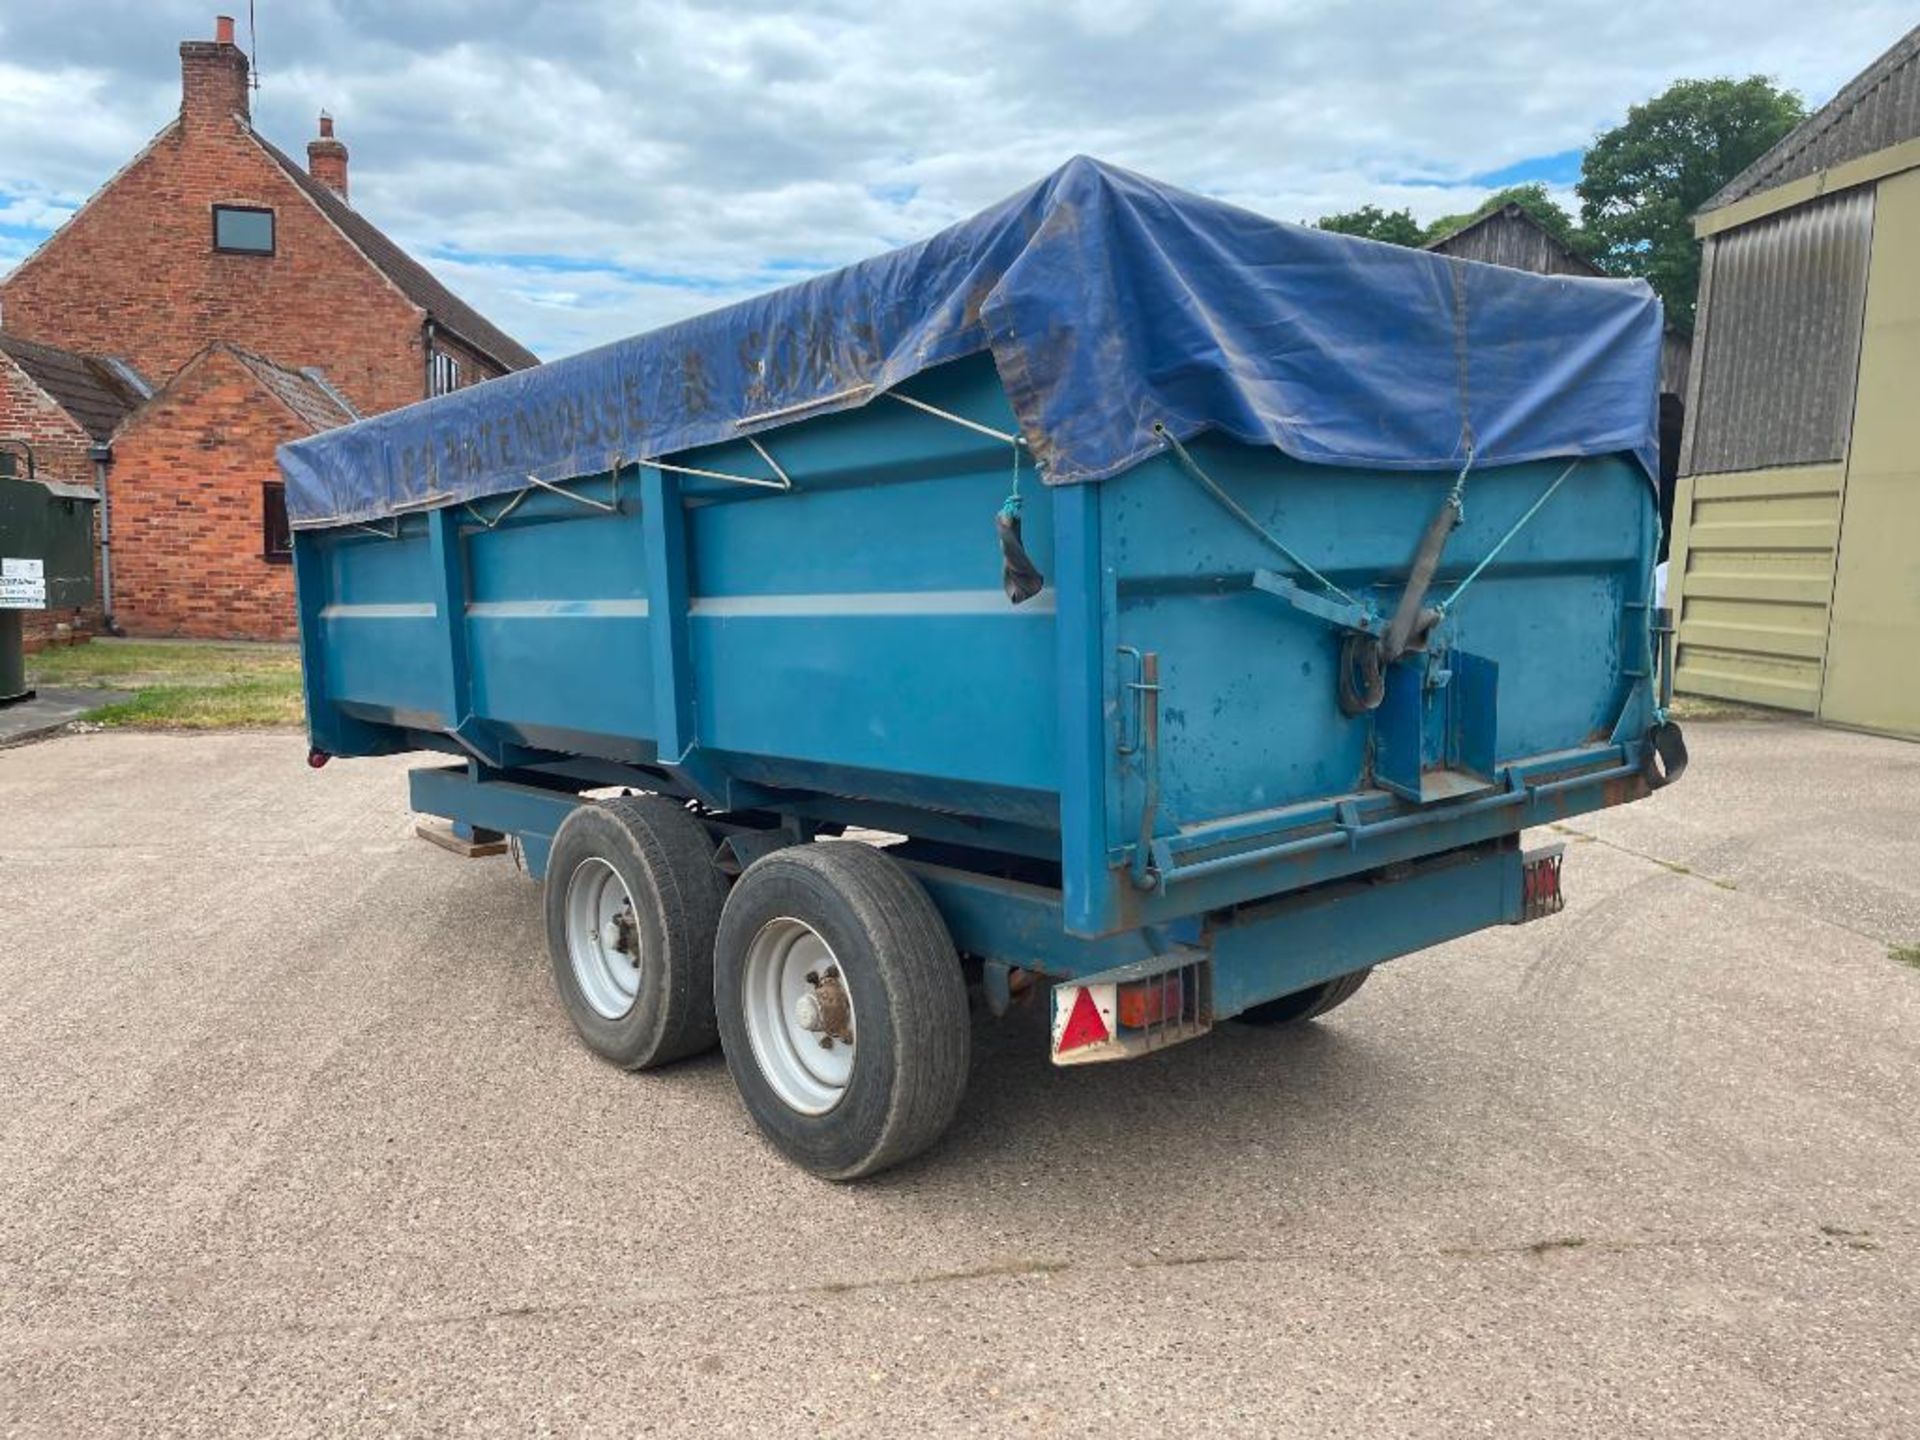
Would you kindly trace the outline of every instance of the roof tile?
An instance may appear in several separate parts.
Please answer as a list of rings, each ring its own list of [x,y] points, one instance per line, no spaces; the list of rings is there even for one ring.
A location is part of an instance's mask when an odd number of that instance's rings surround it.
[[[537,366],[539,358],[463,301],[404,250],[332,191],[256,131],[253,136],[266,152],[344,234],[391,281],[413,302],[425,310],[433,321],[510,370]]]
[[[1913,28],[1824,105],[1731,180],[1699,209],[1701,215],[1842,163],[1920,136],[1920,26]]]
[[[254,353],[229,344],[227,349],[273,393],[316,433],[350,423],[360,417],[333,390],[317,372],[308,373],[289,370]]]
[[[89,356],[0,332],[0,349],[95,440],[104,443],[126,416],[143,404],[146,397],[105,357]],[[145,381],[121,361],[130,375]]]

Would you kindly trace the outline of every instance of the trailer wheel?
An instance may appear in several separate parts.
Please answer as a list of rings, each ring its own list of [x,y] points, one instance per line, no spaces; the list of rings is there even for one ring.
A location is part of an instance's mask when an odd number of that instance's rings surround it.
[[[563,821],[554,838],[545,877],[545,916],[555,984],[568,1015],[590,1049],[626,1069],[647,1069],[711,1048],[717,1038],[712,993],[713,940],[726,891],[725,880],[712,863],[713,844],[699,821],[672,801],[658,796],[639,796],[582,804]]]
[[[1351,999],[1364,984],[1372,971],[1369,967],[1294,993],[1250,1007],[1233,1018],[1243,1023],[1265,1027],[1274,1027],[1302,1023],[1315,1019]]]
[[[843,1181],[870,1175],[923,1152],[946,1131],[965,1089],[970,1053],[969,1008],[960,965],[945,924],[920,884],[886,854],[860,842],[830,841],[787,847],[757,860],[734,885],[721,918],[715,965],[716,1004],[726,1061],[748,1111],[767,1138],[790,1159],[820,1176]]]

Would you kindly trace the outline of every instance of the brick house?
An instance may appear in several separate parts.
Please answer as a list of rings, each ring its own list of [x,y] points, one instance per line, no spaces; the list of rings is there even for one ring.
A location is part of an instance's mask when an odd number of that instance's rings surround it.
[[[291,590],[272,541],[275,469],[266,433],[291,438],[312,422],[386,410],[537,363],[534,356],[446,288],[349,204],[348,150],[324,114],[304,169],[255,130],[251,122],[248,60],[222,16],[214,40],[183,42],[180,113],[0,284],[0,329],[9,345],[36,344],[79,357],[112,357],[156,392],[106,437],[88,436],[110,456],[97,470],[108,486],[113,620],[130,633],[279,637],[292,628]],[[219,524],[188,525],[176,513],[185,496],[223,516]],[[203,402],[223,416],[224,431],[193,409]],[[0,369],[0,406],[9,387]]]
[[[125,361],[110,357],[82,355],[58,347],[36,344],[0,331],[0,474],[26,475],[29,465],[37,477],[98,490],[114,431],[151,393],[151,385]],[[87,632],[99,628],[102,607],[97,603],[82,610],[28,611],[25,615],[27,637],[36,641],[52,636],[60,626]]]
[[[120,425],[114,437],[115,476],[168,476],[167,484],[114,484],[114,588],[116,615],[128,631],[211,638],[292,639],[296,633],[291,566],[291,538],[275,462],[276,446],[360,418],[318,370],[297,373],[226,342],[215,342],[189,361],[165,386]]]

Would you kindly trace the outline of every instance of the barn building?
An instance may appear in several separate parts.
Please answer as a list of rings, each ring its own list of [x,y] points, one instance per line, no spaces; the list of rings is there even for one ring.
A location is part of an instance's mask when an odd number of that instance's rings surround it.
[[[1920,737],[1920,693],[1910,663],[1920,652],[1920,28],[1915,29],[1711,199],[1694,220],[1704,247],[1689,420],[1682,450],[1670,597],[1678,617],[1676,678],[1680,691],[1776,707],[1855,727]]]

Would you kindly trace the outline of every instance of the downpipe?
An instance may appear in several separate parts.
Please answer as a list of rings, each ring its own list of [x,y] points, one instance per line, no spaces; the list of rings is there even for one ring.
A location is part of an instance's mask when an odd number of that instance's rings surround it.
[[[111,550],[111,525],[112,513],[109,483],[109,471],[112,459],[112,450],[109,444],[98,444],[89,449],[89,457],[93,462],[99,501],[97,514],[102,626],[105,633],[116,636],[120,632],[114,620],[113,577]]]

